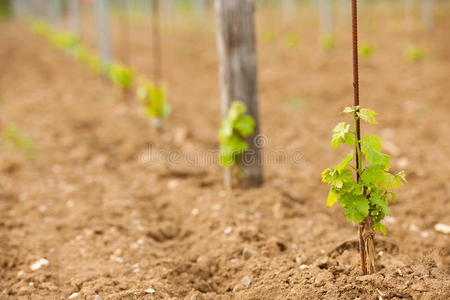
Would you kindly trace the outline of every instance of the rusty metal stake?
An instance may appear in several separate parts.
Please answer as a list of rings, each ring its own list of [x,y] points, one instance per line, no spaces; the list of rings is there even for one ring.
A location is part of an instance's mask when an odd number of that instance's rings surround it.
[[[352,0],[352,31],[353,53],[353,77],[354,99],[354,106],[359,106],[359,83],[358,60],[358,40],[357,17],[357,0]],[[364,221],[358,225],[358,229],[361,266],[363,274],[367,274],[366,265],[365,250],[365,244],[363,234],[364,225]],[[359,153],[361,153],[361,146],[359,142],[361,138],[360,135],[360,121],[358,117],[356,124],[357,143],[356,148],[356,169],[359,170],[359,159],[360,161]],[[357,172],[357,182],[359,182],[359,175]],[[359,111],[359,107],[355,113],[355,114]]]

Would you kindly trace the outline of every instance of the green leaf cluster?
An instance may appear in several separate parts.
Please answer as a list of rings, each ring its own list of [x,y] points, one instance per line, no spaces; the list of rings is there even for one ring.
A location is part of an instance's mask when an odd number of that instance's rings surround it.
[[[373,45],[370,43],[362,43],[359,50],[359,54],[363,57],[368,57],[372,55],[373,51]]]
[[[246,151],[248,147],[247,142],[243,139],[254,133],[255,121],[250,115],[246,114],[247,109],[244,103],[237,101],[233,101],[228,111],[227,118],[222,122],[219,135],[220,145],[220,162],[223,167],[230,167],[235,164],[239,155]]]
[[[42,21],[36,21],[31,24],[31,30],[39,34],[46,38],[51,44],[55,45],[58,49],[69,50],[79,46],[80,41],[78,36],[68,32],[60,32],[56,31],[49,25]]]
[[[108,67],[108,76],[111,81],[116,84],[125,89],[129,88],[131,84],[133,76],[133,74],[132,70],[118,63],[111,63]]]
[[[16,124],[10,124],[4,133],[4,141],[15,149],[22,151],[31,159],[35,159],[39,152],[35,144],[32,139],[25,134],[23,132]]]
[[[327,51],[333,50],[335,47],[335,42],[334,38],[332,34],[326,34],[326,35],[322,37],[320,43],[322,48]]]
[[[35,21],[31,23],[32,31],[42,36],[58,48],[64,50],[78,61],[86,64],[95,72],[106,76],[115,84],[124,89],[130,88],[134,75],[133,71],[129,68],[118,63],[113,62],[111,63],[103,62],[98,55],[87,50],[82,44],[78,36],[65,32],[58,32],[46,23],[42,21]]]
[[[386,229],[381,222],[385,216],[390,214],[388,204],[395,201],[395,189],[401,186],[406,180],[404,171],[394,174],[389,172],[391,159],[388,155],[381,152],[382,148],[382,141],[380,137],[372,134],[366,135],[359,141],[357,137],[356,131],[350,129],[350,125],[342,122],[337,125],[333,131],[331,143],[334,150],[341,144],[352,146],[358,145],[357,149],[359,160],[356,164],[356,168],[351,166],[350,162],[356,157],[352,149],[344,160],[335,167],[328,168],[322,172],[322,181],[331,185],[331,187],[326,204],[332,207],[337,201],[341,205],[348,220],[354,222],[361,222],[368,216],[372,217],[374,221],[374,229],[386,234]],[[376,113],[369,109],[361,109],[358,107],[346,107],[343,112],[352,115],[355,123],[355,128],[358,119],[362,120],[368,123],[376,124],[375,117]],[[364,166],[362,161],[363,157],[365,162]],[[356,175],[360,178],[357,182]]]
[[[404,54],[405,56],[409,61],[416,62],[422,61],[425,57],[425,51],[422,49],[416,46],[409,46],[406,50]]]
[[[137,98],[141,104],[145,107],[145,113],[151,118],[160,120],[164,120],[170,115],[171,111],[171,107],[167,101],[166,94],[163,89],[156,86],[149,81],[144,79],[140,83],[136,93]]]
[[[287,40],[286,41],[289,48],[297,48],[300,43],[300,37],[298,35],[294,34],[290,34],[287,38]]]

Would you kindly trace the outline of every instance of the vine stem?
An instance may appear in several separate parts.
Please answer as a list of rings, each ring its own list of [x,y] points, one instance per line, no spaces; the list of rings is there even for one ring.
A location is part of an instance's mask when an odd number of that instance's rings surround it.
[[[358,41],[357,18],[357,0],[352,0],[352,28],[353,60],[353,77],[354,99],[354,106],[358,107],[354,113],[356,136],[356,157],[357,179],[358,183],[361,171],[361,146],[360,141],[361,137],[360,128],[360,120],[358,116],[359,108],[359,83],[358,60]],[[365,249],[365,245],[363,233],[364,227],[364,221],[358,225],[358,229],[361,266],[363,274],[367,274],[366,266]]]

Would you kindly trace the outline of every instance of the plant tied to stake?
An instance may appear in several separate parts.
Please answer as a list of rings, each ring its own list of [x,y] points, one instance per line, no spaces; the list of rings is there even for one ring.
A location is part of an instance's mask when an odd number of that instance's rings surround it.
[[[322,181],[331,185],[326,205],[332,207],[337,201],[343,207],[347,220],[358,223],[367,222],[370,226],[368,234],[372,231],[380,231],[386,236],[386,228],[381,222],[385,216],[390,214],[388,203],[397,201],[394,190],[406,182],[405,173],[402,171],[395,174],[389,172],[390,166],[390,157],[382,152],[381,138],[374,134],[365,135],[362,139],[358,138],[356,130],[358,119],[376,125],[375,112],[369,109],[359,109],[359,107],[346,107],[343,112],[354,116],[355,130],[351,130],[349,124],[341,122],[334,128],[331,143],[334,150],[341,144],[356,146],[357,152],[357,169],[349,164],[355,156],[352,149],[344,160],[336,166],[322,171]],[[374,261],[368,256],[369,270],[374,270]],[[369,253],[373,253],[374,249],[364,249]],[[362,154],[366,159],[363,165]],[[356,174],[356,181],[353,175],[353,170]],[[366,235],[365,239],[374,238]]]
[[[170,114],[172,109],[170,105],[168,104],[165,91],[161,88],[157,87],[147,80],[142,80],[136,92],[137,98],[144,107],[144,111],[147,116],[152,120],[154,127],[159,128],[163,126],[163,122]]]
[[[354,152],[352,149],[347,156],[340,164],[335,167],[326,169],[322,174],[322,180],[326,183],[330,183],[331,187],[327,201],[327,206],[332,206],[338,201],[344,209],[347,220],[360,223],[368,217],[373,218],[373,229],[386,235],[386,228],[381,222],[385,216],[390,214],[388,206],[389,201],[395,203],[396,196],[394,190],[406,182],[405,175],[403,171],[393,174],[389,172],[390,166],[390,157],[381,152],[382,144],[381,138],[374,134],[365,135],[360,141],[357,137],[355,130],[350,130],[350,125],[344,122],[340,122],[333,130],[332,143],[333,150],[338,148],[340,144],[346,144],[352,146],[361,145],[357,163],[358,169],[348,164],[354,159]],[[376,124],[374,116],[376,113],[369,109],[362,109],[358,111],[359,107],[346,107],[343,113],[353,114],[355,124],[359,118],[369,123]],[[355,180],[352,170],[355,171],[359,180]],[[362,155],[364,155],[366,164],[363,167]]]
[[[343,208],[348,221],[359,223],[359,243],[361,263],[361,267],[364,274],[376,273],[375,260],[374,237],[377,230],[386,235],[386,228],[381,222],[385,216],[390,214],[388,206],[389,202],[395,202],[395,194],[394,190],[406,182],[405,173],[402,171],[396,174],[390,173],[390,157],[382,152],[381,138],[376,135],[366,135],[361,139],[360,120],[376,125],[375,112],[369,109],[361,109],[359,102],[358,40],[357,27],[357,0],[352,0],[353,81],[354,103],[353,107],[346,107],[343,112],[353,115],[354,130],[350,130],[350,125],[344,122],[340,123],[333,129],[332,146],[335,150],[341,143],[356,147],[356,153],[352,150],[342,162],[335,167],[326,169],[322,174],[322,181],[331,185],[331,189],[328,196],[327,205],[331,206],[338,201]],[[349,165],[354,157],[356,161],[356,167]],[[356,174],[356,181],[353,175],[352,168]],[[365,159],[363,164],[363,154]]]
[[[117,85],[124,89],[128,89],[130,87],[133,77],[133,71],[129,68],[122,65],[118,63],[112,63],[107,66],[107,75],[112,82]]]

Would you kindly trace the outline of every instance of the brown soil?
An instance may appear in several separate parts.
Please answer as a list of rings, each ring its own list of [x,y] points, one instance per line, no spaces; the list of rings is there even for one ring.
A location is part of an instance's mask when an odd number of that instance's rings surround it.
[[[318,50],[316,32],[307,28],[297,29],[301,40],[298,48],[289,48],[285,42],[295,26],[282,26],[273,22],[259,24],[260,93],[262,130],[267,139],[266,152],[284,150],[291,154],[302,151],[302,163],[270,163],[265,166],[265,185],[262,189],[223,191],[220,166],[213,163],[191,163],[181,158],[216,149],[219,118],[217,67],[214,36],[208,32],[169,30],[164,34],[164,74],[174,112],[163,132],[157,131],[140,115],[135,101],[124,101],[120,91],[18,23],[6,22],[0,24],[0,130],[13,121],[33,138],[41,153],[34,162],[8,147],[0,148],[0,299],[64,299],[76,292],[76,299],[94,299],[95,295],[110,299],[379,299],[378,289],[385,299],[450,299],[450,250],[448,236],[433,230],[436,223],[450,224],[449,148],[450,68],[448,36],[448,7],[434,33],[428,36],[415,29],[398,33],[387,24],[360,33],[373,41],[376,53],[361,62],[362,105],[379,112],[379,127],[364,125],[363,132],[377,132],[384,138],[388,152],[393,156],[394,170],[406,169],[409,184],[399,190],[397,203],[392,205],[387,237],[377,234],[376,247],[379,272],[361,277],[355,226],[347,222],[340,207],[325,208],[327,186],[320,182],[320,171],[337,163],[345,150],[333,152],[329,144],[330,131],[343,117],[337,113],[352,100],[350,42],[346,24],[340,24],[336,48],[331,54]],[[135,24],[131,38],[131,65],[142,74],[151,75],[150,43],[143,36],[149,35],[145,27]],[[423,62],[412,63],[404,59],[403,50],[414,39],[426,47],[427,55]],[[149,142],[153,150],[176,151],[181,156],[170,163],[166,158],[150,164],[147,159]],[[29,267],[40,258],[46,258],[50,264],[32,272]],[[276,28],[274,40],[264,39],[264,30]],[[251,281],[247,287],[240,282],[246,277]],[[84,36],[92,46],[95,37]],[[120,36],[114,34],[115,44],[119,44]]]

